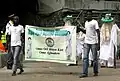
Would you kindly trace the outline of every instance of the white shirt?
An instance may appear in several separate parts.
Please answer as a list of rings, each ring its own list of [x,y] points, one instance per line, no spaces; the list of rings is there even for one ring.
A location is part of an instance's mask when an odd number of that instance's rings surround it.
[[[6,26],[6,34],[10,33],[9,32],[9,27],[13,26],[13,25],[12,21],[9,21]]]
[[[24,29],[22,25],[17,25],[19,26],[13,26],[9,27],[9,35],[11,35],[11,46],[17,46],[17,45],[21,46],[21,34],[24,33]]]
[[[98,38],[97,34],[96,29],[99,29],[98,22],[96,20],[92,20],[88,22],[87,20],[85,23],[86,34],[85,37],[85,43],[90,44],[94,44],[98,43]]]

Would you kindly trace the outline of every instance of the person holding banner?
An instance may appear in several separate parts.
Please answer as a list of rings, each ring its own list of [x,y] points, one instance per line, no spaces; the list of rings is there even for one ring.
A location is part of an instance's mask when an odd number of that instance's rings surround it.
[[[83,65],[83,70],[82,75],[81,73],[79,77],[81,78],[86,77],[88,77],[88,73],[89,61],[89,54],[90,50],[91,50],[93,58],[93,64],[94,76],[98,76],[98,57],[97,50],[100,50],[100,33],[98,23],[96,20],[92,19],[92,11],[88,11],[87,14],[87,21],[85,23],[85,29],[87,30],[85,30],[81,28],[81,32],[82,30],[85,34],[86,32],[85,39],[84,50]]]
[[[70,42],[69,37],[67,37],[66,41],[67,40],[66,54],[67,52],[67,60],[70,60],[71,52],[71,46],[70,44],[71,40]],[[72,25],[71,22],[71,18],[73,17],[68,15],[63,19],[65,23],[64,26],[64,28],[68,28],[67,27]],[[65,65],[70,66],[72,64],[67,64]]]
[[[19,58],[21,50],[21,42],[22,44],[21,37],[23,32],[24,34],[24,29],[22,25],[19,24],[19,18],[20,17],[17,16],[13,17],[13,21],[14,25],[9,28],[8,35],[10,35],[11,39],[10,43],[11,42],[12,53],[13,55],[13,64],[12,69],[13,71],[12,76],[15,76],[16,74],[17,68],[21,69],[19,70],[21,71],[17,74],[22,74],[20,73],[24,72],[22,65],[20,62],[20,58]]]
[[[71,37],[71,32],[69,32],[69,34],[67,38],[67,42],[68,40],[66,50],[67,55],[67,59],[70,60],[72,52],[71,40],[70,37],[71,39],[70,35]],[[70,26],[72,26],[72,15],[67,15],[64,19],[65,24],[64,25],[65,29],[66,28]],[[66,64],[67,66],[76,65],[78,64],[78,60],[76,60],[76,64]]]

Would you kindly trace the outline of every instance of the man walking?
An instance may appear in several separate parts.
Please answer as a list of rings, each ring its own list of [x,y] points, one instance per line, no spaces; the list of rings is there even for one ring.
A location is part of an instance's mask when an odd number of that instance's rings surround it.
[[[22,65],[22,63],[21,65],[19,57],[20,55],[21,49],[21,45],[22,41],[21,40],[21,36],[24,32],[24,29],[22,25],[19,25],[19,18],[20,17],[16,16],[14,17],[13,18],[13,24],[14,22],[13,27],[12,25],[9,29],[9,33],[8,34],[10,35],[11,39],[10,43],[11,42],[12,53],[13,55],[13,64],[12,69],[13,71],[12,76],[15,76],[16,74],[17,68],[21,69],[19,70],[21,71],[17,74],[20,74],[25,71],[23,70]]]
[[[9,30],[9,29],[12,25],[13,27],[13,17],[16,15],[13,14],[9,16],[8,15],[9,21],[6,26],[6,41],[7,39],[6,43],[6,47],[8,51],[7,64],[7,69],[12,69],[13,61],[13,56],[11,52],[11,47],[9,39],[10,40],[9,34],[8,36]]]
[[[81,78],[89,76],[88,75],[89,60],[89,54],[90,50],[91,50],[93,57],[93,64],[94,76],[98,76],[98,56],[97,52],[100,48],[100,33],[98,23],[96,20],[92,19],[92,11],[88,11],[87,14],[87,21],[85,23],[85,28],[86,30],[81,29],[81,32],[82,30],[85,34],[86,33],[85,39],[84,50],[83,65],[83,71],[81,75],[79,77]]]

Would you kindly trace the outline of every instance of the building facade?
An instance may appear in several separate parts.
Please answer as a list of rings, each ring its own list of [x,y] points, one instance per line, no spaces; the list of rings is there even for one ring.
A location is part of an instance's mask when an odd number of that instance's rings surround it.
[[[39,12],[42,13],[50,13],[58,10],[63,8],[78,9],[90,9],[103,10],[107,9],[112,10],[119,10],[120,8],[120,0],[38,0],[39,4]]]
[[[77,9],[94,9],[101,10],[106,9],[115,10],[116,8],[120,8],[120,1],[118,0],[65,0],[65,7]]]

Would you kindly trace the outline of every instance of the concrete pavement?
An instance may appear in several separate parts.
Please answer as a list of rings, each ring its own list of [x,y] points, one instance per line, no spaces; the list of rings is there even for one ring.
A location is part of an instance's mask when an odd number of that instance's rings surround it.
[[[24,68],[25,72],[21,75],[13,76],[11,76],[12,71],[5,68],[0,69],[0,81],[120,81],[120,68],[115,69],[111,68],[100,68],[100,72],[99,76],[95,77],[93,77],[93,75],[92,68],[89,68],[89,77],[85,78],[80,78],[78,77],[80,72],[82,72],[82,67],[81,62],[79,66],[67,66],[64,64],[55,63],[43,62],[25,62],[24,64]]]

